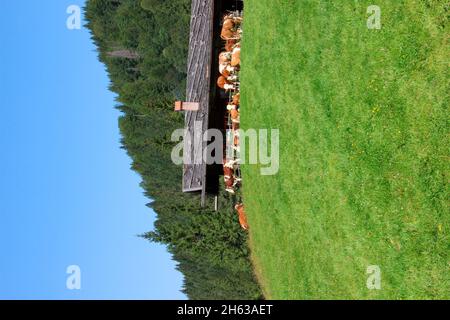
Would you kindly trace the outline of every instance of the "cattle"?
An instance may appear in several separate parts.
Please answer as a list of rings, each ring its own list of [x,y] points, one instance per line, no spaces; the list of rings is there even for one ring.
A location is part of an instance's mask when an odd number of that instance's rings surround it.
[[[232,176],[234,173],[234,163],[228,162],[223,166],[224,174],[226,176]]]
[[[226,107],[229,113],[228,123],[232,126],[226,128],[227,132],[227,151],[232,150],[239,152],[240,148],[239,135],[240,112],[239,111],[240,97],[239,93],[233,94],[239,91],[239,78],[238,71],[241,63],[240,58],[240,40],[242,32],[241,28],[242,18],[236,16],[233,12],[223,17],[223,24],[221,32],[221,37],[225,42],[224,47],[225,51],[221,52],[218,57],[220,77],[217,80],[217,85],[226,91],[232,91],[233,96]],[[224,159],[223,166],[225,190],[233,195],[242,182],[239,174],[239,156],[233,153],[233,159]],[[239,221],[243,229],[248,230],[248,225],[243,206],[244,205],[240,204],[235,207],[239,215]],[[227,130],[231,129],[231,137]]]
[[[232,58],[232,53],[228,52],[221,52],[219,55],[219,72],[224,76],[230,81],[236,81],[238,77],[237,76],[232,74],[237,70],[236,66],[233,67],[231,64]]]
[[[239,17],[235,17],[231,15],[227,15],[229,16],[225,16],[223,20],[223,24],[221,34],[221,38],[225,40],[228,40],[239,39],[241,34],[240,25],[243,19]]]
[[[240,105],[240,93],[237,93],[237,94],[233,96],[232,103],[237,106]]]
[[[231,73],[228,69],[224,68],[221,68],[219,65],[219,70],[220,74],[224,76],[224,77],[228,79],[230,76],[231,78]]]
[[[248,230],[249,228],[249,227],[246,214],[245,215],[244,205],[242,204],[236,204],[235,208],[238,214],[239,218],[239,222],[241,226],[244,230]]]
[[[221,38],[225,40],[234,39],[235,39],[237,35],[236,34],[236,33],[231,30],[227,29],[223,29],[221,33]]]
[[[232,53],[230,52],[224,52],[226,51],[219,53],[219,64],[227,64],[231,61],[232,55]]]
[[[234,176],[234,171],[232,168],[226,167],[224,165],[224,179],[226,191],[233,194],[235,193],[234,188],[235,183]]]
[[[229,39],[231,40],[226,40],[224,48],[226,52],[231,52],[234,48],[237,42],[235,39]]]
[[[220,76],[217,81],[217,86],[218,84],[219,88],[226,90],[226,91],[233,90],[235,89],[235,85],[229,81],[224,76]]]
[[[236,166],[237,161],[233,160],[228,160],[224,159],[223,163],[224,168],[228,168],[229,169],[234,170],[235,164]]]
[[[228,81],[233,82],[237,82],[238,80],[238,75],[234,74],[233,75],[229,75],[227,78]]]
[[[224,175],[224,180],[227,188],[232,188],[234,185],[234,177],[231,175]]]
[[[235,29],[236,25],[233,18],[231,17],[226,17],[225,19],[224,17],[223,23],[222,30],[231,30]]]
[[[239,112],[239,111],[235,109],[234,109],[230,111],[230,115],[233,122],[238,123],[240,122],[239,117],[240,119]]]
[[[235,149],[238,149],[235,151],[240,151],[239,136],[238,134],[235,134],[233,144],[234,142]]]
[[[219,73],[226,77],[226,78],[231,77],[233,73],[234,73],[236,68],[232,67],[231,66],[230,64],[226,63],[224,64],[219,64]]]
[[[236,16],[233,14],[228,14],[224,16],[222,20],[223,20],[223,27],[228,29],[239,28],[242,23],[242,17]]]
[[[227,110],[229,111],[237,109],[237,105],[230,103],[227,105]]]
[[[234,48],[231,54],[231,61],[230,63],[232,67],[236,67],[240,66],[240,51],[241,51],[240,47],[235,47],[237,48]]]

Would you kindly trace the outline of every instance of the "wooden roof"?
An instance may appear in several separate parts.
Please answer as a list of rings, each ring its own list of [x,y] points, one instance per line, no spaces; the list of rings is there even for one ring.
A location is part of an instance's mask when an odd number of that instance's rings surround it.
[[[212,56],[214,12],[214,0],[192,0],[189,50],[187,68],[187,83],[186,102],[199,102],[199,111],[186,111],[185,116],[185,126],[191,133],[194,132],[200,140],[204,133],[208,128],[208,121],[210,102],[211,70]],[[188,164],[184,164],[183,171],[183,192],[202,191],[202,203],[204,203],[206,185],[206,164],[202,158],[203,150],[206,146],[204,142],[187,144],[185,138],[185,145],[184,154],[198,160],[198,163]]]

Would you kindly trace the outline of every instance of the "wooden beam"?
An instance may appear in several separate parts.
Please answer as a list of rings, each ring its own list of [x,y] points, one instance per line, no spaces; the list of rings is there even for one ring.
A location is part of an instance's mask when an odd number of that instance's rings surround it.
[[[175,104],[175,111],[198,111],[199,109],[200,104],[197,102],[188,102],[176,101]]]
[[[180,101],[176,101],[175,104],[175,109],[173,110],[177,111],[181,111],[182,109],[182,102]]]

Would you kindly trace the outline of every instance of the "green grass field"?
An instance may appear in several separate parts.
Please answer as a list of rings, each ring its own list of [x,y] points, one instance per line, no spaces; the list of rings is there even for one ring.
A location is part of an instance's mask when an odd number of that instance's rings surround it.
[[[449,87],[449,7],[447,1],[391,0],[364,1],[266,0],[246,0],[242,71],[242,128],[280,129],[280,169],[277,175],[262,176],[257,165],[243,165],[243,192],[250,225],[251,246],[256,269],[267,298],[276,299],[407,299],[450,298],[450,214],[448,205],[449,155],[448,123]],[[382,8],[382,30],[369,30],[366,25],[368,15],[365,9],[374,2]],[[370,264],[381,267],[381,290],[368,290],[366,269]]]

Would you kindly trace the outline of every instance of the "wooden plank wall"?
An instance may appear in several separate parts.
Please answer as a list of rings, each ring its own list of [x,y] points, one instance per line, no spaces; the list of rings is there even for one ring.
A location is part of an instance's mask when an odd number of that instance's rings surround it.
[[[199,103],[199,111],[186,111],[185,118],[185,127],[189,130],[192,135],[195,130],[196,139],[188,139],[185,136],[185,147],[184,152],[185,156],[192,157],[194,163],[184,165],[183,172],[183,192],[202,191],[202,203],[204,205],[206,189],[206,165],[202,160],[202,150],[207,146],[202,141],[201,137],[208,128],[208,121],[210,98],[212,50],[214,12],[214,0],[192,0],[190,35],[188,60],[187,69],[187,84],[186,101]],[[197,143],[188,143],[193,141]]]

